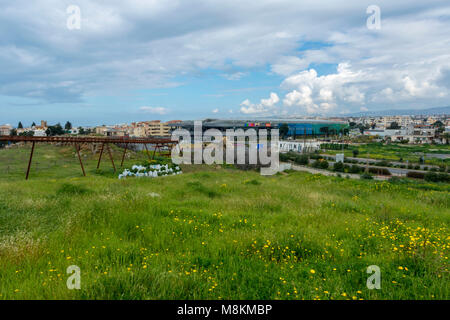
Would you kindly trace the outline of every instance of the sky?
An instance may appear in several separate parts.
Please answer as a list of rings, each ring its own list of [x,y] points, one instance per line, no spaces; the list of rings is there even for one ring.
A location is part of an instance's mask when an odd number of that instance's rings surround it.
[[[14,1],[0,0],[0,124],[9,123],[16,126],[19,120],[26,126],[44,119],[52,123],[70,121],[76,125],[99,125],[158,119],[165,120],[178,119],[288,117],[344,115],[348,113],[397,109],[417,109],[450,105],[450,1],[382,0],[349,0],[345,1],[305,0],[248,1],[168,0],[96,0],[67,0]]]

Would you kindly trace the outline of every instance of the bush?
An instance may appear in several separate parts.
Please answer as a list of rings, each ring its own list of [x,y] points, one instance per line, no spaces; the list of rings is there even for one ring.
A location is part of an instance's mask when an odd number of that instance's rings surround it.
[[[320,168],[320,162],[321,161],[317,160],[312,163],[312,167],[316,168]]]
[[[319,167],[322,169],[328,169],[329,165],[328,161],[324,160],[320,161],[319,162]]]
[[[316,160],[324,159],[323,158],[321,155],[313,154],[309,156],[311,157],[309,158]]]
[[[361,167],[356,165],[352,165],[349,169],[348,173],[349,171],[349,173],[358,174],[362,171],[363,171],[363,167],[362,169]]]
[[[372,180],[373,178],[374,177],[370,174],[368,173],[364,173],[360,175],[360,178],[363,179],[368,180]]]
[[[289,156],[287,155],[289,154],[281,153],[279,155],[279,160],[282,162],[286,162],[290,160],[291,160]]]
[[[414,167],[415,170],[420,170],[420,165],[417,165],[415,166]]]
[[[429,169],[426,165],[424,168],[423,166],[423,170],[427,171]]]
[[[435,182],[448,182],[450,181],[450,177],[448,174],[444,173],[427,172],[424,177],[424,178],[426,181]]]
[[[341,162],[335,162],[333,166],[333,170],[337,172],[344,172],[344,164]]]
[[[306,155],[298,155],[300,156],[296,156],[296,159],[295,157],[294,162],[301,165],[305,165],[309,164],[309,157]]]
[[[390,176],[391,174],[389,170],[385,168],[371,168],[373,167],[369,168],[369,172],[376,175],[385,175]]]
[[[380,161],[376,163],[377,166],[388,167],[391,165],[388,161],[384,160]]]
[[[409,178],[422,179],[424,179],[425,174],[421,172],[413,171],[409,171],[406,176]]]
[[[359,154],[359,150],[357,149],[353,149],[352,151],[353,157],[357,157]]]

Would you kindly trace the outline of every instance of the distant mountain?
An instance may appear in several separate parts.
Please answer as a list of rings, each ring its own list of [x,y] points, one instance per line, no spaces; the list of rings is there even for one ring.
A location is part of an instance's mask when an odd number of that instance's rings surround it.
[[[450,114],[450,106],[445,107],[439,107],[424,109],[401,109],[387,110],[375,111],[359,112],[345,115],[348,116],[354,117],[367,116],[386,116],[409,115],[423,115],[427,116],[436,115]]]

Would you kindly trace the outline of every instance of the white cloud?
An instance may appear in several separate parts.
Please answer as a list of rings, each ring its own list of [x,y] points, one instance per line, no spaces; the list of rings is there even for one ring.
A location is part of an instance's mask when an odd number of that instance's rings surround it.
[[[280,100],[277,94],[272,92],[269,98],[267,99],[261,99],[260,103],[259,104],[255,104],[251,103],[248,99],[244,100],[241,104],[241,108],[240,109],[241,113],[248,114],[266,114],[270,112],[274,112],[275,110],[276,105]]]
[[[234,72],[236,73],[226,74],[221,75],[228,80],[234,81],[239,80],[243,77],[247,75],[247,73],[243,72]]]
[[[304,69],[308,67],[308,62],[295,56],[283,56],[277,61],[271,67],[272,72],[285,76],[291,75],[292,74],[297,71]]]
[[[140,111],[145,113],[154,114],[164,115],[168,113],[169,110],[167,108],[161,107],[157,107],[143,106],[139,108]]]
[[[339,102],[356,103],[363,103],[365,96],[355,84],[365,78],[364,72],[351,70],[351,66],[347,63],[342,63],[338,65],[337,72],[329,75],[319,76],[314,69],[307,70],[291,76],[285,79],[282,84],[283,88],[292,90],[284,97],[283,104],[288,107],[297,107],[299,112],[305,112],[311,114],[329,113],[335,109]]]
[[[447,102],[450,91],[450,45],[448,33],[450,29],[450,5],[448,0],[430,0],[426,2],[415,0],[377,0],[382,16],[381,30],[368,30],[366,26],[366,7],[360,0],[336,1],[283,0],[275,1],[263,0],[256,2],[233,0],[213,3],[207,0],[179,1],[126,1],[113,0],[94,3],[87,0],[77,0],[82,16],[81,29],[75,32],[65,29],[67,1],[43,0],[30,7],[27,0],[3,2],[0,14],[0,68],[2,72],[0,83],[0,95],[31,97],[47,102],[82,102],[86,96],[100,96],[105,93],[120,94],[120,91],[179,86],[178,77],[203,75],[212,69],[230,80],[237,80],[255,70],[260,71],[269,66],[272,75],[287,77],[281,88],[289,90],[283,100],[286,106],[291,105],[310,112],[337,112],[346,108],[357,110],[361,104],[370,104],[370,110],[402,105],[413,106],[439,105]],[[348,62],[346,69],[331,73],[320,70],[321,65],[344,65]],[[296,76],[306,83],[295,82]],[[71,86],[60,85],[69,81]]]
[[[219,109],[215,108],[217,109],[212,110],[212,113],[218,113],[219,111]]]

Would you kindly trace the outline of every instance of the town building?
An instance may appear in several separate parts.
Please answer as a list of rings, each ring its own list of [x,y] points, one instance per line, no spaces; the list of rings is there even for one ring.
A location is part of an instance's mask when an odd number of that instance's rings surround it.
[[[226,134],[226,129],[270,129],[278,129],[282,126],[286,125],[288,128],[287,136],[292,138],[304,136],[327,136],[327,135],[344,133],[345,130],[348,130],[348,125],[346,121],[317,120],[293,119],[261,119],[235,120],[213,119],[207,119],[202,121],[202,130],[205,131],[209,129],[217,129]],[[171,124],[170,125],[172,131],[176,129],[187,129],[193,136],[194,130],[194,121],[183,121]]]
[[[11,125],[7,124],[3,125],[0,125],[0,135],[10,135],[11,130],[13,129]]]

